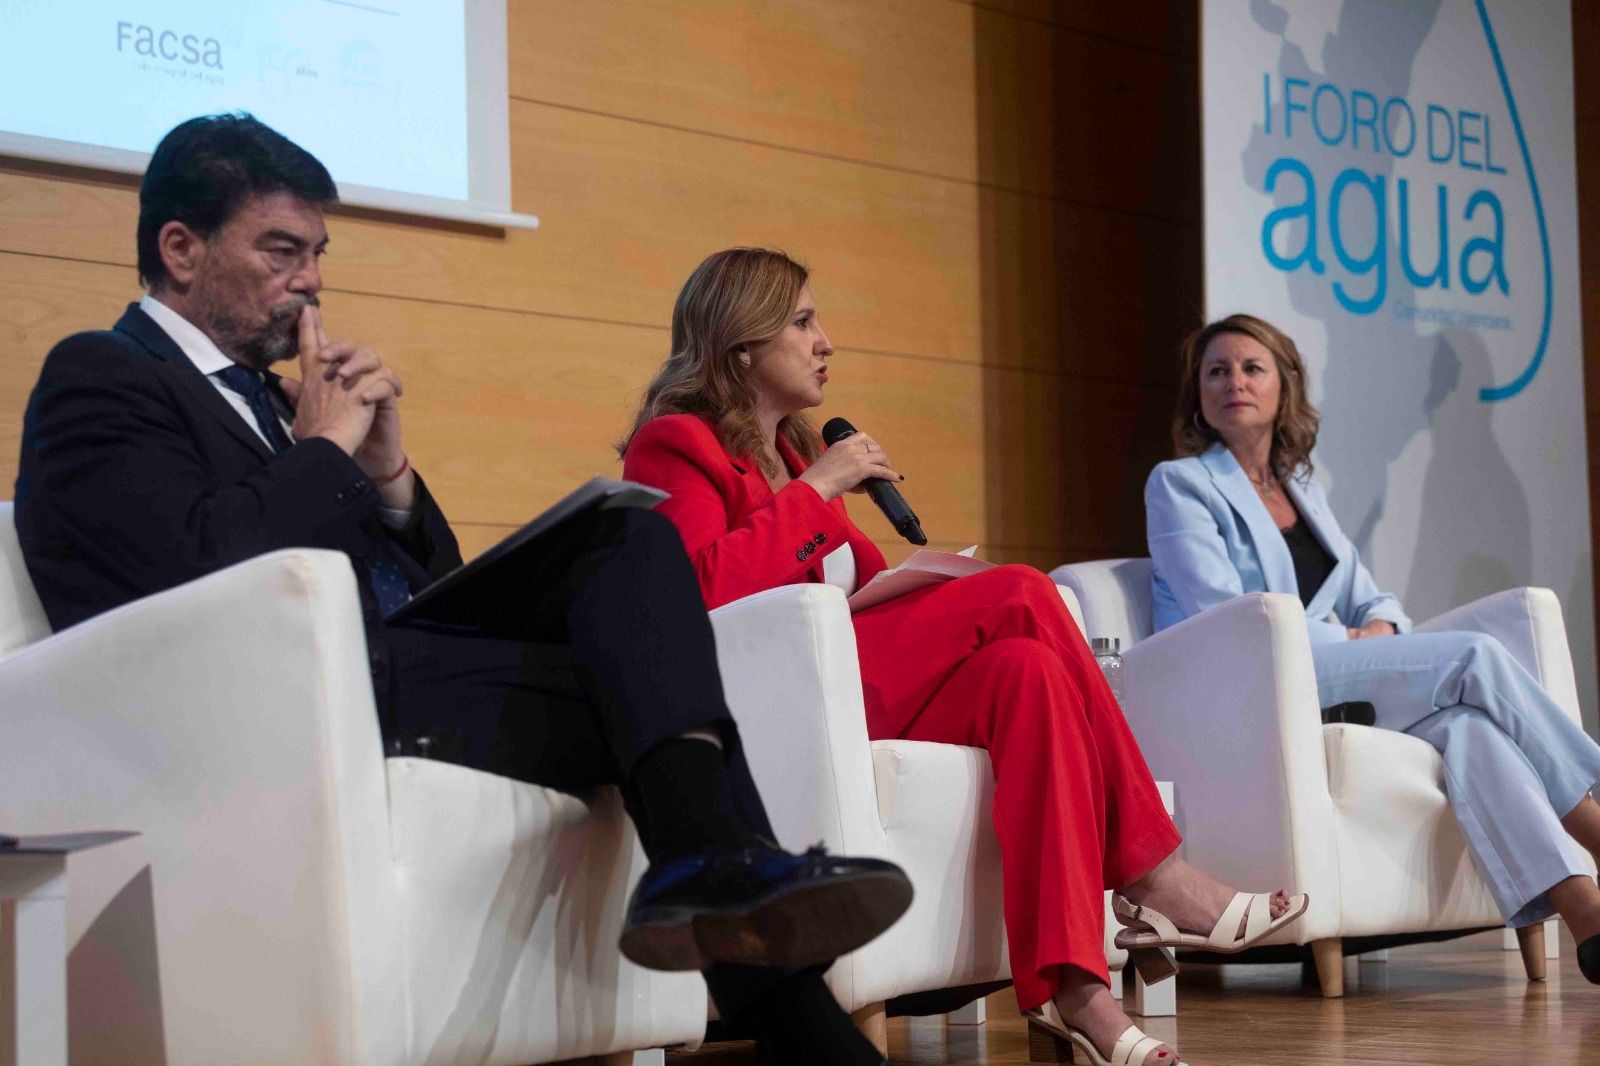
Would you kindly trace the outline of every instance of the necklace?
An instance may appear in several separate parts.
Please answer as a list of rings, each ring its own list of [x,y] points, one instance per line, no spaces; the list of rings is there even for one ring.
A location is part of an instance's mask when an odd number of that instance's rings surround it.
[[[1259,480],[1247,474],[1247,478],[1257,489],[1264,498],[1271,497],[1277,494],[1278,490],[1277,479],[1273,475]]]

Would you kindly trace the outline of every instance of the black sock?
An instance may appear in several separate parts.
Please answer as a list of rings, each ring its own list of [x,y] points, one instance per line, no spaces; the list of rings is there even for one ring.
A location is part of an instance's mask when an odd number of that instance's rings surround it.
[[[630,781],[640,809],[640,833],[652,860],[709,852],[734,850],[746,844],[752,835],[742,826],[732,798],[723,750],[709,740],[679,737],[661,743],[637,760]]]
[[[761,1048],[778,1066],[816,1066],[823,1063],[841,1066],[880,1066],[885,1060],[844,1012],[816,969],[807,969],[780,983],[747,1008],[741,1019],[755,1029]]]

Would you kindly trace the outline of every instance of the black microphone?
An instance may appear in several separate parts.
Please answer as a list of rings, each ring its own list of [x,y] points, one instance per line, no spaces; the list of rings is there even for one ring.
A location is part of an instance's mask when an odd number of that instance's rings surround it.
[[[863,487],[897,532],[910,542],[919,546],[927,544],[927,538],[920,525],[917,517],[893,483],[881,478],[868,478],[863,483]],[[848,420],[836,416],[825,424],[822,431],[823,440],[830,447],[858,432]]]

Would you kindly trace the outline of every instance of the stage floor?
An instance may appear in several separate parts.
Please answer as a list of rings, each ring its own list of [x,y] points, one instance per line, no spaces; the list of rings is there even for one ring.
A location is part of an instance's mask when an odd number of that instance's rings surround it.
[[[1500,950],[1500,933],[1392,950],[1386,964],[1362,965],[1346,960],[1346,997],[1326,1001],[1297,965],[1247,966],[1187,966],[1179,978],[1179,1016],[1151,1021],[1143,1027],[1152,1035],[1175,1041],[1190,1066],[1302,1066],[1428,1064],[1534,1064],[1552,1066],[1600,1063],[1600,987],[1586,983],[1577,969],[1573,942],[1563,929],[1560,960],[1551,960],[1547,981],[1530,983],[1524,976],[1518,952]],[[975,1027],[946,1027],[941,1019],[892,1019],[889,1024],[890,1054],[893,1064],[1019,1064],[1028,1062],[1026,1029],[1009,988],[988,998],[988,1023]],[[727,1044],[667,1058],[684,1066],[729,1066],[760,1061],[749,1045]]]

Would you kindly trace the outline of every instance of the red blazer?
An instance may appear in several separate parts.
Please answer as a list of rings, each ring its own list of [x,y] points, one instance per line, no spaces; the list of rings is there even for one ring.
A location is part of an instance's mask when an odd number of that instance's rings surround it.
[[[676,524],[699,579],[708,610],[779,585],[823,581],[823,556],[842,538],[854,552],[859,587],[887,566],[879,549],[849,520],[842,500],[824,501],[811,485],[796,479],[774,494],[755,460],[730,455],[718,440],[712,423],[693,415],[667,415],[650,420],[634,435],[625,452],[624,477],[662,489],[672,495],[657,508]],[[798,476],[809,465],[780,439],[779,450],[790,471]]]

